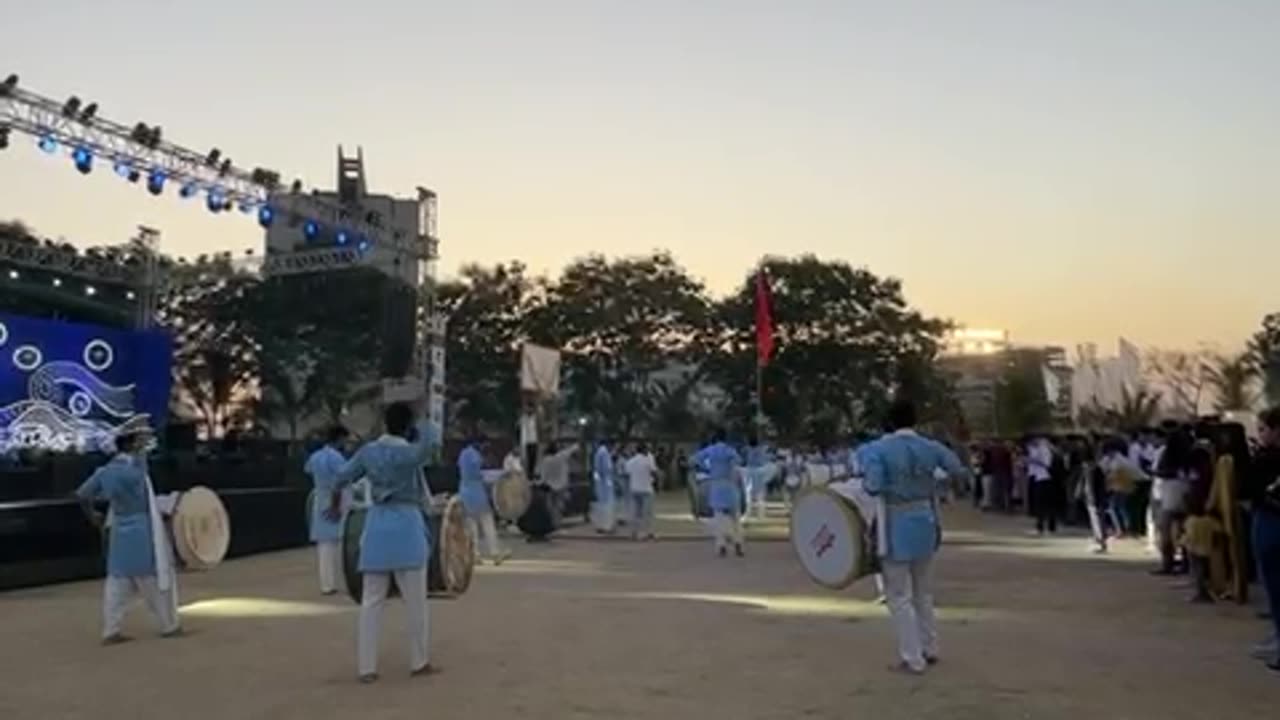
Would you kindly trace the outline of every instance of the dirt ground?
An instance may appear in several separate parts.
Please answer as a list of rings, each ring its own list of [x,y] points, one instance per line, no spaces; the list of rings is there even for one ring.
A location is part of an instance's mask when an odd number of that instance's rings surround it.
[[[597,540],[581,530],[555,544],[531,546],[509,537],[516,558],[499,568],[484,567],[466,597],[431,602],[432,653],[443,674],[409,679],[400,605],[394,603],[384,622],[380,683],[364,687],[354,680],[355,606],[343,596],[322,599],[316,591],[311,551],[299,550],[230,561],[210,573],[180,576],[186,638],[159,640],[139,603],[126,626],[137,641],[112,648],[98,647],[100,583],[88,582],[0,594],[0,719],[106,718],[249,719],[322,718],[714,719],[877,718],[984,720],[1059,718],[1195,720],[1274,717],[1280,697],[1280,679],[1245,654],[1266,630],[1250,607],[1187,605],[1186,590],[1146,574],[1148,561],[1132,543],[1106,558],[1090,556],[1080,536],[1041,540],[1027,535],[1025,522],[952,507],[939,568],[943,663],[921,679],[887,673],[894,645],[889,623],[869,580],[837,594],[812,585],[793,558],[782,518],[755,528],[746,559],[717,559],[694,525],[680,518],[681,496],[662,502],[664,539],[655,543]]]

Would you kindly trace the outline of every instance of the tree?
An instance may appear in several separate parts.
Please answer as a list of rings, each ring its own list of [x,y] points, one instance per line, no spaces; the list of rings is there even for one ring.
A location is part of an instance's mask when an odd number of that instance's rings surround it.
[[[761,265],[771,283],[774,332],[777,345],[775,355],[763,373],[763,410],[779,435],[788,439],[837,435],[879,421],[888,398],[894,391],[920,393],[936,386],[934,361],[946,322],[927,318],[907,305],[899,280],[882,278],[844,262],[826,262],[808,254],[798,258],[766,258]],[[728,393],[730,421],[741,427],[750,423],[755,392],[754,271],[736,292],[717,305],[717,327],[706,344],[714,349],[707,361],[708,375]]]
[[[171,281],[158,304],[157,319],[174,334],[173,372],[176,392],[180,401],[188,404],[197,412],[208,438],[218,437],[237,421],[252,397],[257,365],[256,348],[241,311],[243,298],[256,281],[252,275],[236,268],[227,254],[213,257],[200,256],[194,264],[181,263],[172,269]]]
[[[1154,425],[1158,417],[1162,398],[1160,394],[1141,386],[1132,391],[1126,386],[1121,388],[1121,402],[1115,407],[1104,407],[1095,400],[1081,408],[1076,422],[1084,429],[1120,432]]]
[[[653,401],[652,376],[673,363],[695,359],[710,321],[710,302],[701,283],[694,279],[665,252],[610,261],[596,254],[570,263],[555,282],[546,286],[544,299],[529,311],[527,328],[533,341],[563,350],[569,408],[582,415],[599,417],[604,432],[613,437],[626,438],[652,419]]]
[[[518,421],[519,407],[519,349],[527,337],[525,325],[530,308],[540,300],[540,286],[527,276],[525,267],[518,261],[487,268],[472,264],[462,267],[459,279],[440,284],[437,295],[438,309],[448,316],[446,347],[448,362],[447,400],[451,427],[461,427],[465,433],[482,432],[505,434],[513,431]]]
[[[1249,343],[1249,351],[1253,363],[1262,381],[1263,393],[1269,404],[1280,404],[1280,313],[1273,313],[1264,317],[1260,329],[1254,334]]]
[[[1213,354],[1207,350],[1188,351],[1155,349],[1148,351],[1144,359],[1148,372],[1162,390],[1173,414],[1186,418],[1198,416],[1209,380],[1208,368],[1213,359]]]
[[[1232,356],[1215,356],[1212,361],[1205,369],[1208,384],[1215,392],[1215,408],[1218,412],[1247,411],[1253,408],[1258,398],[1252,386],[1258,374],[1258,367],[1252,355],[1248,351]]]
[[[1006,353],[1005,366],[996,384],[996,404],[1001,434],[1009,435],[1022,435],[1028,433],[1048,430],[1052,424],[1052,407],[1048,398],[1043,378],[1044,356],[1042,352],[1034,350],[1013,350]]]

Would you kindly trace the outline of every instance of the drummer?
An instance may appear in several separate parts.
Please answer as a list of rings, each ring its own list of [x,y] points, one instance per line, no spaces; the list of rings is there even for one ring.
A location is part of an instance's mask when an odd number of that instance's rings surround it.
[[[362,576],[362,594],[357,646],[359,680],[365,684],[376,680],[381,615],[393,576],[405,603],[409,635],[411,675],[433,674],[437,668],[429,662],[429,623],[427,597],[428,531],[423,515],[424,487],[420,477],[421,468],[439,445],[439,433],[432,424],[424,420],[414,429],[414,411],[407,403],[393,403],[384,412],[385,434],[360,448],[338,473],[330,499],[329,518],[334,521],[341,516],[343,489],[359,478],[367,476],[372,500],[361,540],[358,569]]]
[[[95,526],[102,527],[103,516],[93,508],[93,501],[103,499],[108,501],[113,519],[109,531],[107,566],[103,603],[103,645],[113,645],[130,640],[122,633],[121,625],[133,591],[139,592],[157,621],[163,637],[174,637],[182,633],[176,602],[176,585],[167,534],[157,508],[146,465],[146,434],[139,432],[118,436],[115,441],[117,454],[106,464],[98,468],[76,491],[83,511]]]
[[[887,527],[883,534],[887,547],[880,548],[888,604],[898,637],[899,662],[892,666],[893,670],[910,674],[922,674],[927,666],[938,662],[939,653],[933,598],[933,557],[938,547],[941,532],[937,506],[938,484],[933,473],[940,468],[953,478],[966,476],[969,471],[954,453],[941,444],[915,434],[916,410],[912,402],[901,398],[893,403],[889,412],[890,434],[865,446],[857,456],[865,477],[864,486],[867,492],[883,500]]]
[[[342,520],[329,520],[326,513],[339,471],[345,463],[344,446],[350,435],[345,427],[337,425],[329,430],[326,444],[311,454],[305,463],[304,472],[311,477],[314,487],[310,529],[310,540],[316,544],[321,594],[330,595],[337,593],[337,579],[341,574],[342,557],[341,552]],[[351,503],[350,489],[343,492],[342,512],[348,511]]]
[[[694,464],[707,469],[709,486],[708,498],[713,515],[714,536],[716,552],[721,558],[727,555],[727,546],[732,543],[737,557],[744,557],[744,540],[740,513],[743,498],[739,478],[742,459],[738,452],[726,442],[726,436],[724,430],[716,430],[711,439],[711,443],[696,453],[694,457]]]
[[[477,435],[472,437],[460,454],[457,461],[459,476],[459,496],[466,512],[468,529],[475,543],[478,552],[481,535],[490,560],[496,565],[501,564],[509,555],[500,545],[497,534],[496,524],[488,490],[484,480],[483,457],[480,448],[483,443],[483,438]]]

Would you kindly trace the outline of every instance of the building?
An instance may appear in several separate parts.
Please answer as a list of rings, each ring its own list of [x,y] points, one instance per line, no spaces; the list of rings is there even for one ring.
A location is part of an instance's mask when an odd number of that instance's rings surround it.
[[[1008,433],[1016,423],[1013,418],[1001,418],[1000,389],[1011,373],[1021,373],[1023,377],[1039,368],[1038,380],[1043,383],[1043,396],[1049,407],[1052,424],[1056,427],[1069,427],[1072,421],[1073,370],[1062,347],[1019,346],[1014,344],[1007,330],[961,328],[948,333],[944,338],[939,364],[952,382],[956,399],[969,431],[976,436],[1002,435]]]
[[[948,332],[943,341],[942,354],[948,356],[970,356],[993,355],[1010,349],[1009,333],[1005,330],[960,328]]]

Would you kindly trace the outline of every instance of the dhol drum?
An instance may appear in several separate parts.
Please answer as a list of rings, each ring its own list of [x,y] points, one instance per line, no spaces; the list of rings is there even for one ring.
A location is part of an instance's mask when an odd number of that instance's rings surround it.
[[[546,538],[560,526],[560,515],[554,492],[544,484],[532,485],[532,498],[526,511],[517,521],[517,526],[525,535],[534,540]]]
[[[502,519],[510,522],[514,522],[524,515],[529,508],[532,497],[532,490],[530,482],[521,470],[505,470],[494,483],[492,494],[494,509],[497,516]]]
[[[430,597],[455,598],[465,593],[469,587],[474,569],[474,551],[471,537],[466,531],[464,511],[459,497],[451,496],[434,502],[423,512],[430,536],[430,552],[428,572],[428,593]],[[347,514],[344,522],[342,546],[342,569],[350,597],[359,605],[362,598],[362,576],[358,570],[361,540],[368,510],[365,506],[355,506]],[[389,596],[398,596],[399,592],[393,578],[389,592]]]
[[[879,571],[879,560],[876,550],[876,537],[873,525],[865,520],[854,500],[828,488],[810,487],[800,492],[793,505],[790,522],[790,540],[800,562],[813,581],[832,590],[845,588],[860,578]]]
[[[212,490],[202,486],[197,486],[179,495],[172,517],[172,528],[175,552],[185,568],[196,570],[207,570],[216,567],[226,556],[231,537],[229,517],[222,502]]]

